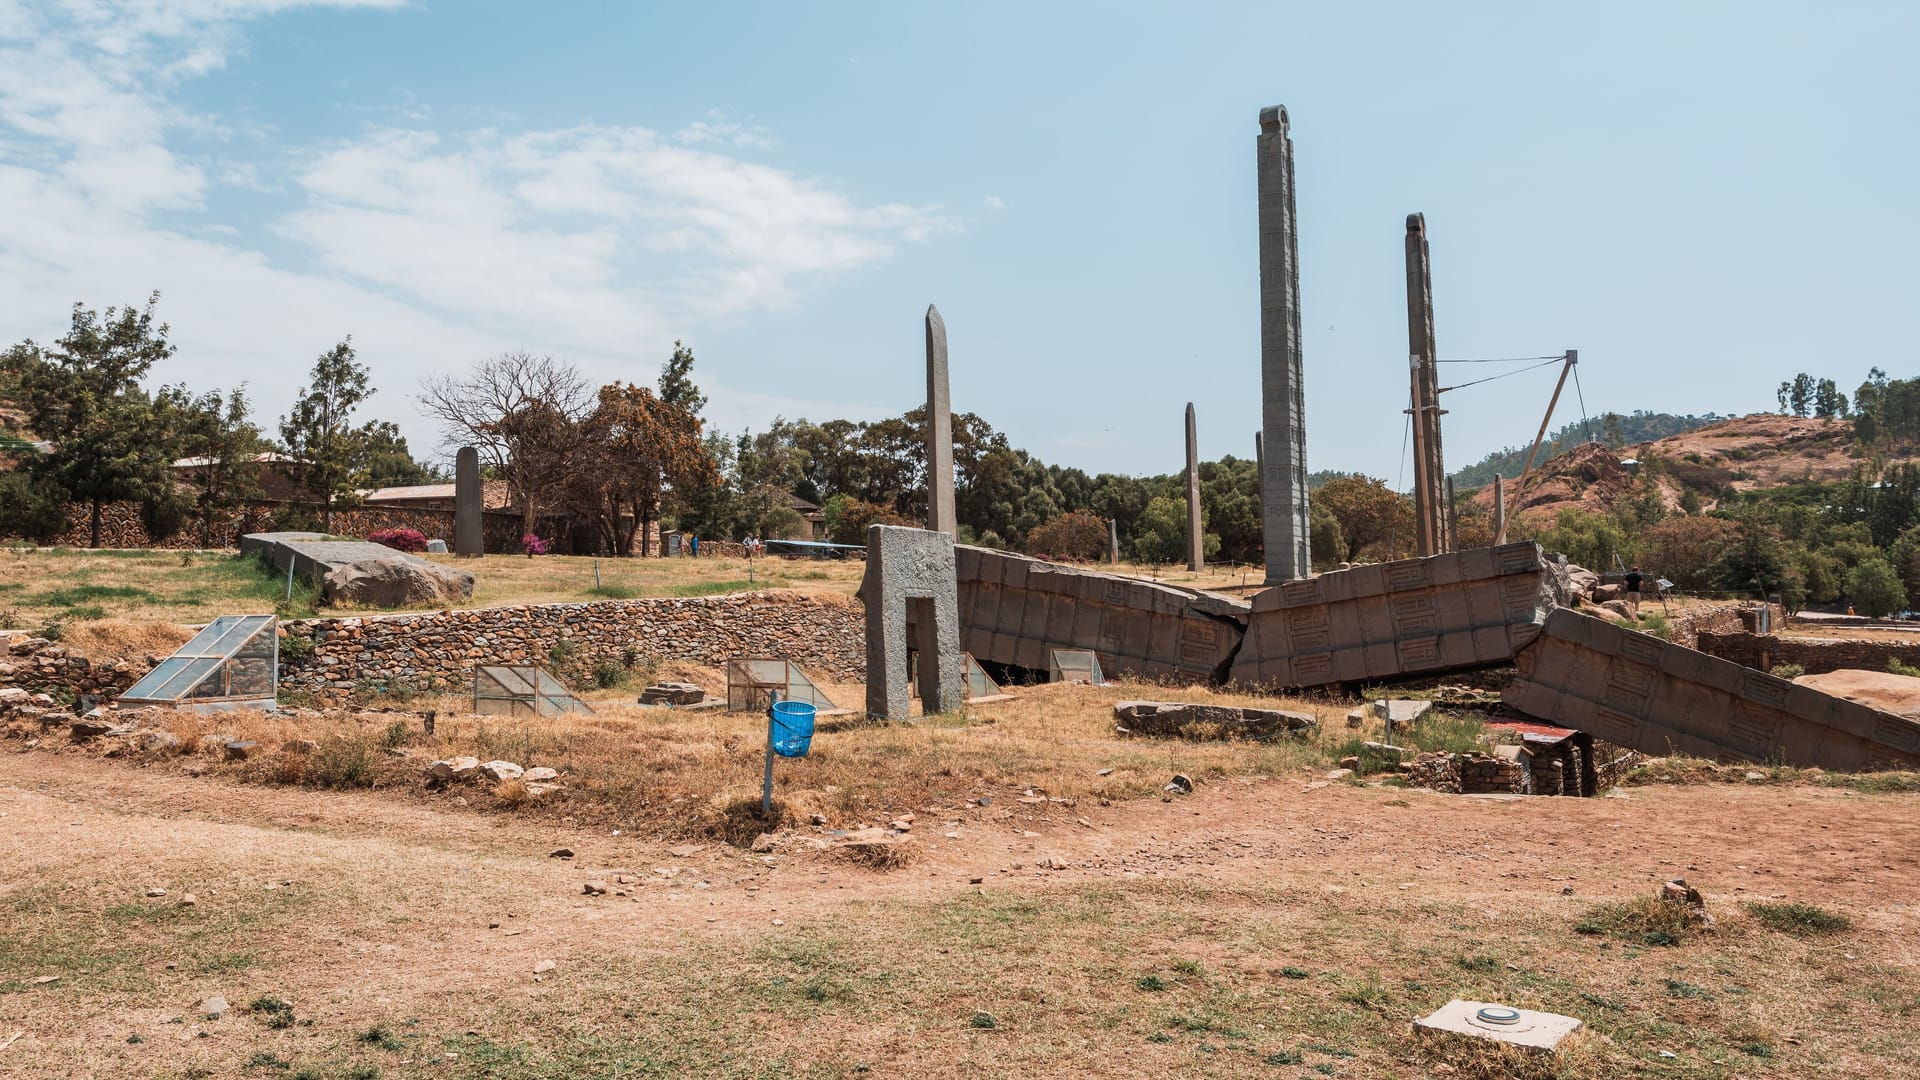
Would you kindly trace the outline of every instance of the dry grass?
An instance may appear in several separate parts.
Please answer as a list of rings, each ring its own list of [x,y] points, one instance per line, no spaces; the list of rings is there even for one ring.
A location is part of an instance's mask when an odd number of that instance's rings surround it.
[[[906,724],[876,724],[854,718],[824,720],[807,757],[777,762],[773,821],[759,816],[766,724],[760,714],[646,709],[610,700],[618,691],[599,692],[594,714],[547,718],[475,717],[461,697],[415,699],[404,712],[328,710],[276,715],[244,710],[208,716],[170,712],[163,723],[200,765],[250,781],[327,788],[422,788],[422,767],[433,759],[466,755],[559,769],[564,791],[537,799],[511,784],[462,791],[477,806],[586,818],[666,836],[717,840],[743,846],[769,827],[804,825],[817,813],[837,828],[886,823],[888,816],[924,807],[960,805],[979,798],[1047,807],[1155,796],[1176,772],[1203,782],[1237,776],[1274,775],[1327,764],[1349,739],[1340,702],[1264,698],[1199,689],[1121,683],[1105,687],[1063,684],[1021,688],[1014,699]],[[1204,742],[1115,737],[1111,709],[1116,700],[1157,695],[1211,703],[1286,707],[1321,715],[1333,729],[1270,743]],[[265,752],[233,763],[201,750],[202,738],[214,733],[259,743]],[[711,669],[671,664],[666,674],[717,689]],[[823,688],[836,700],[857,704],[864,699],[859,685],[829,684]],[[295,739],[318,744],[311,752],[279,749]],[[437,714],[431,737],[424,730],[424,712]]]
[[[199,625],[220,614],[269,613],[284,602],[285,579],[261,572],[255,561],[228,554],[167,551],[89,551],[0,546],[0,629],[37,630],[55,622],[70,630],[100,619]],[[595,559],[557,556],[534,558],[491,556],[479,561],[432,557],[475,573],[476,592],[468,607],[646,597],[711,595],[761,589],[784,589],[812,595],[853,595],[865,566],[859,561],[774,558],[745,559],[599,559],[599,586],[595,585]],[[322,615],[351,609],[321,608]]]
[[[71,628],[89,621],[112,620],[199,625],[220,614],[269,613],[285,601],[285,579],[261,572],[253,561],[226,554],[167,551],[111,551],[0,546],[0,629],[35,630],[56,622]],[[479,561],[427,556],[476,574],[475,594],[465,607],[588,601],[598,599],[712,595],[760,589],[788,590],[808,595],[853,596],[864,571],[863,561],[780,557],[687,559],[489,556]],[[1103,564],[1091,567],[1185,586],[1239,590],[1260,582],[1262,572],[1245,567],[1211,567],[1196,576],[1178,568]],[[342,613],[352,609],[322,608],[320,614]]]

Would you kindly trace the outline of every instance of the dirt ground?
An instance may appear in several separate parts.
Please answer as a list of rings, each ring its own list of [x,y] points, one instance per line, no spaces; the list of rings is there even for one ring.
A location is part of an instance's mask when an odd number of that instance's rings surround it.
[[[33,750],[7,744],[0,766],[0,1075],[28,1077],[1027,1076],[1476,1076],[1474,1059],[1412,1040],[1408,1020],[1458,996],[1568,1012],[1591,1026],[1572,1058],[1532,1075],[1701,1077],[1920,1076],[1920,797],[1756,784],[1634,787],[1600,799],[1463,798],[1330,781],[1310,772],[1213,780],[1185,798],[1057,802],[1014,782],[925,806],[906,798],[887,813],[914,813],[915,862],[888,872],[837,859],[798,829],[764,855],[717,843],[691,849],[575,822],[478,811],[456,797],[265,786]],[[1676,875],[1702,888],[1720,926],[1670,946],[1575,929],[1601,904],[1643,897]],[[1851,919],[1852,929],[1804,938],[1763,926],[1741,903],[1772,899],[1807,902]],[[233,1007],[216,1021],[195,1010],[216,993]],[[588,879],[610,882],[609,895],[582,894]]]

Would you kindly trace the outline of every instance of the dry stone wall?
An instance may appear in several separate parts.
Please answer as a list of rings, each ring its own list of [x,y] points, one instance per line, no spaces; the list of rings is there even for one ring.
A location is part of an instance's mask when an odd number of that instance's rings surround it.
[[[311,620],[283,624],[286,636],[304,639],[290,649],[283,647],[281,691],[301,693],[323,703],[342,702],[356,693],[383,686],[458,690],[469,685],[473,665],[491,663],[546,663],[561,641],[572,669],[589,672],[602,661],[622,662],[630,648],[638,659],[678,660],[717,666],[734,655],[790,658],[816,679],[859,682],[865,675],[864,613],[859,606],[829,599],[760,592],[720,597],[647,599]]]
[[[1822,674],[1845,669],[1887,671],[1889,660],[1896,659],[1906,665],[1920,666],[1920,642],[1801,638],[1789,638],[1738,631],[1719,633],[1704,632],[1698,635],[1698,648],[1707,654],[1763,671],[1785,664],[1799,665],[1806,674]]]
[[[154,540],[147,532],[138,502],[115,502],[102,505],[101,547],[106,548],[157,549],[233,548],[244,534],[271,530],[275,519],[289,510],[291,503],[263,500],[246,504],[209,528],[199,521],[189,521],[178,532],[162,540]],[[334,510],[331,531],[341,535],[364,536],[379,529],[413,528],[430,537],[453,537],[453,511],[404,507],[357,507]],[[522,527],[519,515],[493,511],[482,515],[487,553],[520,553]],[[90,506],[76,503],[68,507],[68,528],[47,542],[50,546],[87,547],[90,543]]]
[[[0,636],[0,688],[18,688],[34,693],[46,693],[65,700],[91,694],[108,701],[125,690],[152,668],[157,658],[138,660],[93,660],[73,653],[57,642],[34,636],[14,635],[10,638]]]

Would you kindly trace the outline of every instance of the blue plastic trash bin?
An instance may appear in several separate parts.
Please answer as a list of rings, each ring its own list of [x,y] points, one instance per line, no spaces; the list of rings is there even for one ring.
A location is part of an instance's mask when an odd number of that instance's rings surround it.
[[[815,725],[815,707],[808,702],[780,701],[773,704],[771,741],[774,753],[783,757],[804,757],[808,752]]]

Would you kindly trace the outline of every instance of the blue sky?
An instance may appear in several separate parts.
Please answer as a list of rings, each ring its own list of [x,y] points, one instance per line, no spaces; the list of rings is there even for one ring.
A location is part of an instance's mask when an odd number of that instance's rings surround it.
[[[303,0],[0,0],[0,341],[58,336],[70,303],[129,303],[158,287],[181,354],[159,378],[204,388],[246,381],[269,428],[317,355],[350,333],[381,388],[370,412],[399,422],[423,455],[439,446],[412,403],[421,378],[512,348],[567,356],[597,379],[652,380],[677,337],[692,344],[721,429],[762,428],[774,415],[873,418],[909,409],[924,395],[920,314],[934,301],[950,327],[955,408],[977,412],[1041,458],[1094,471],[1165,472],[1180,467],[1183,404],[1196,402],[1203,456],[1249,455],[1258,414],[1258,323],[1253,154],[1260,106],[1288,105],[1297,153],[1310,467],[1363,470],[1404,486],[1404,216],[1424,211],[1433,245],[1437,338],[1444,358],[1579,353],[1586,410],[1750,411],[1770,408],[1775,383],[1805,369],[1855,385],[1870,365],[1915,374],[1900,326],[1920,291],[1920,216],[1911,204],[1920,126],[1919,16],[1911,5],[1643,5],[521,4]],[[1553,382],[1545,370],[1446,395],[1449,465],[1531,437]]]

